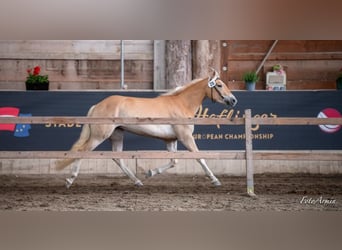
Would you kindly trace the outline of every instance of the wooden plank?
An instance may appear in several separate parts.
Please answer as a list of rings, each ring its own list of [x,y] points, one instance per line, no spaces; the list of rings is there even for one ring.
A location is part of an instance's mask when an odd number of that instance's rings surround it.
[[[72,53],[50,52],[45,54],[38,52],[33,53],[28,53],[23,55],[22,53],[10,53],[12,54],[3,53],[0,55],[0,59],[23,60],[120,60],[120,54],[116,53],[109,52],[105,53],[78,53],[70,52]],[[126,52],[125,55],[127,58],[127,60],[153,60],[152,55],[153,54],[146,50],[139,53],[137,52]]]
[[[325,40],[320,41],[314,40],[279,40],[274,50],[269,59],[272,60],[304,60],[313,59],[317,60],[320,59],[337,59],[342,57],[342,41],[338,40]],[[273,42],[269,40],[234,40],[229,42],[230,50],[228,61],[240,60],[262,60],[265,54]]]
[[[81,91],[88,90],[94,91],[97,90],[120,90],[120,80],[113,81],[107,80],[90,80],[92,81],[76,82],[78,81],[70,82],[50,82],[49,91],[58,90],[69,90],[67,91],[73,90],[78,91],[83,90]],[[148,90],[152,89],[152,82],[146,81],[148,82],[134,81],[126,81],[126,82],[128,86],[128,90]],[[23,85],[19,88],[23,90],[25,89],[24,83],[19,83]]]
[[[296,160],[321,161],[342,161],[342,151],[324,151],[314,150],[300,151],[302,150],[294,151],[285,150],[283,151],[255,151],[253,152],[253,156],[254,160]]]
[[[42,74],[48,74],[49,76],[50,82],[73,82],[71,81],[85,82],[95,80],[105,80],[120,81],[120,60],[93,60],[89,61],[69,60],[64,61],[60,60],[0,60],[0,65],[1,71],[0,78],[0,82],[7,82],[18,81],[25,82],[26,74],[26,69],[35,65],[40,65],[42,68]],[[126,82],[153,82],[153,60],[125,60],[125,78]]]
[[[229,118],[231,119],[223,118],[180,118],[176,119],[172,118],[153,118],[149,117],[143,118],[139,117],[135,118],[105,117],[58,116],[53,117],[49,116],[36,116],[34,117],[0,117],[0,123],[5,124],[11,123],[24,124],[45,124],[49,123],[56,124],[66,124],[70,123],[87,124],[89,123],[94,124],[109,124],[113,123],[122,124],[186,124],[209,125],[227,124],[232,125],[241,125],[245,124],[245,118]],[[286,117],[266,118],[254,117],[251,121],[253,125],[325,125],[342,125],[342,118],[324,118],[302,117]]]
[[[202,158],[207,159],[233,159],[240,160],[245,158],[245,154],[244,151],[234,151],[230,152],[224,151],[216,151],[196,152],[180,151],[176,152],[156,151],[128,151],[122,152],[100,151],[77,152],[67,151],[0,151],[0,159],[48,159],[73,158],[98,159],[110,159],[114,158],[131,159],[163,159],[167,158],[184,159],[198,159]]]
[[[252,120],[252,124],[267,125],[342,125],[342,118],[322,118],[302,117],[295,118],[291,117],[278,117],[276,118],[253,118]]]
[[[0,159],[34,159],[38,158],[43,159],[81,158],[92,159],[109,159],[113,158],[134,159],[162,159],[166,158],[191,159],[201,158],[210,159],[223,159],[242,160],[246,159],[246,151],[237,151],[210,151],[196,152],[180,151],[176,152],[156,151],[128,151],[122,152],[100,151],[82,152],[60,151],[0,151]],[[253,160],[287,160],[328,161],[342,161],[342,151],[304,150],[293,150],[275,151],[269,150],[267,151],[257,150],[252,153]]]
[[[49,124],[47,123],[56,124],[71,124],[69,123],[86,124],[90,123],[93,124],[110,124],[114,123],[119,124],[196,124],[207,125],[230,124],[235,124],[240,125],[244,124],[244,119],[242,118],[226,119],[228,118],[180,118],[176,119],[172,118],[131,118],[109,117],[83,117],[61,116],[54,116],[56,117],[47,116],[41,117],[38,116],[34,117],[0,117],[0,123],[3,124],[13,123],[20,124]]]
[[[312,89],[319,90],[335,90],[336,88],[336,82],[334,81],[319,81],[313,80],[307,81],[297,80],[293,80],[291,81],[287,81],[287,84],[286,89],[289,90],[314,90]],[[245,90],[245,84],[243,81],[239,80],[228,80],[230,81],[226,81],[226,82],[231,90]],[[256,83],[256,89],[259,90],[265,90],[265,83],[266,82],[260,81]]]
[[[0,59],[16,59],[24,60],[28,59],[30,60],[34,59],[39,60],[53,60],[57,59],[62,60],[120,60],[120,40],[39,40],[23,40],[5,41],[0,41]],[[153,40],[125,40],[125,59],[130,60],[153,60]]]
[[[342,50],[342,40],[280,40],[275,50],[275,53],[290,52],[310,53],[321,52],[341,52]]]
[[[54,90],[63,91],[83,91],[90,90],[88,91],[107,90],[111,90],[111,91],[115,90],[120,91],[120,80],[115,81],[107,80],[89,80],[87,81],[81,81],[83,82],[75,81],[67,81],[63,82],[59,81],[55,82],[50,82],[49,91],[56,91]],[[25,83],[21,82],[12,81],[10,82],[0,83],[0,90],[17,91],[22,91],[26,90]],[[153,86],[152,87],[152,82],[130,81],[128,85],[128,90],[135,91],[151,90]]]
[[[303,61],[304,60],[341,60],[342,58],[342,52],[336,51],[338,52],[323,52],[301,53],[290,52],[278,53],[274,53],[269,56],[268,60],[273,61],[282,61],[299,60]],[[265,53],[238,53],[233,55],[235,56],[231,58],[230,56],[229,61],[261,61],[265,55],[263,54]]]
[[[121,62],[117,60],[118,61],[109,61],[93,60],[87,62],[87,67],[83,68],[77,67],[76,69],[78,73],[78,79],[111,79],[120,80],[121,74]],[[153,80],[153,62],[146,60],[125,60],[124,64],[125,68],[125,82],[128,83],[135,80],[136,81],[147,82],[145,81],[152,82]]]
[[[229,56],[228,60],[233,60],[236,54],[248,54],[252,55],[253,53],[257,53],[265,55],[265,54],[272,44],[272,40],[230,40],[228,41],[227,41],[229,45]]]

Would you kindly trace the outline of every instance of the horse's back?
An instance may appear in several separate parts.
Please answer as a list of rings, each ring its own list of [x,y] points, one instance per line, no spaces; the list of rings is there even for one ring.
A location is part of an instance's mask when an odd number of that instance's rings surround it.
[[[171,116],[170,112],[172,109],[171,105],[167,98],[162,98],[160,97],[150,98],[132,97],[126,96],[114,95],[106,98],[96,104],[96,107],[93,113],[93,116],[99,116],[122,117],[169,117]]]

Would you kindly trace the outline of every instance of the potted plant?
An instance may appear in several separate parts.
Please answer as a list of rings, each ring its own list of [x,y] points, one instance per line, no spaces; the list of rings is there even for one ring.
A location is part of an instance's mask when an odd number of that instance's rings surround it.
[[[274,72],[275,72],[280,75],[284,75],[285,73],[283,66],[279,64],[277,64],[272,67],[273,71]]]
[[[248,72],[244,73],[243,78],[244,82],[245,80],[246,88],[247,90],[251,91],[255,90],[255,87],[256,83],[259,79],[259,77],[256,72],[252,71],[250,72]]]
[[[48,90],[49,88],[49,84],[48,75],[41,75],[40,73],[41,69],[40,66],[37,66],[32,69],[31,68],[27,69],[27,73],[28,75],[26,79],[25,86],[26,84],[26,90]]]
[[[340,72],[336,80],[336,89],[338,90],[342,90],[342,69],[341,67]]]

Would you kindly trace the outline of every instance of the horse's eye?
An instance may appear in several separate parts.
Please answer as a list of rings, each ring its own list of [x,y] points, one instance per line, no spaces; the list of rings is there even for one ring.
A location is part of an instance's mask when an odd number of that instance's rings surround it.
[[[222,88],[223,85],[221,84],[217,84],[217,87]]]

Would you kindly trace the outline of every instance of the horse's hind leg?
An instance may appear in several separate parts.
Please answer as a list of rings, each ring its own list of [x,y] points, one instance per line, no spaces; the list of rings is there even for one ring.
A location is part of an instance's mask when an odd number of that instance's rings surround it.
[[[98,125],[94,125],[89,127],[90,131],[91,129],[88,140],[84,142],[83,143],[82,145],[78,145],[76,151],[82,152],[87,151],[91,151],[93,150],[105,140],[107,139],[113,130],[113,127],[111,126]],[[73,183],[77,177],[79,173],[81,162],[82,159],[76,159],[72,166],[71,171],[71,177],[66,179],[66,187],[69,188]]]
[[[171,159],[169,163],[158,168],[156,168],[152,170],[150,168],[146,174],[147,177],[151,177],[157,174],[160,174],[170,168],[174,167],[177,163],[177,159]],[[177,150],[177,140],[173,140],[175,141],[171,141],[167,142],[167,150],[170,152],[176,152]]]
[[[123,130],[121,129],[116,129],[111,136],[112,146],[112,150],[114,151],[121,152],[123,149]],[[126,167],[124,162],[123,159],[114,159],[113,157],[113,160],[129,178],[135,182],[133,183],[137,186],[143,186],[143,184],[128,167]]]
[[[71,176],[70,178],[66,178],[66,187],[69,188],[77,177],[79,173],[81,163],[81,159],[77,159],[73,164],[71,170]]]
[[[82,159],[76,159],[71,168],[71,176],[70,178],[66,178],[66,187],[69,188],[73,183],[77,177],[79,173],[81,162]],[[80,149],[77,151],[90,151],[94,149],[104,141],[105,140],[99,140],[92,138],[90,138],[86,144]]]

